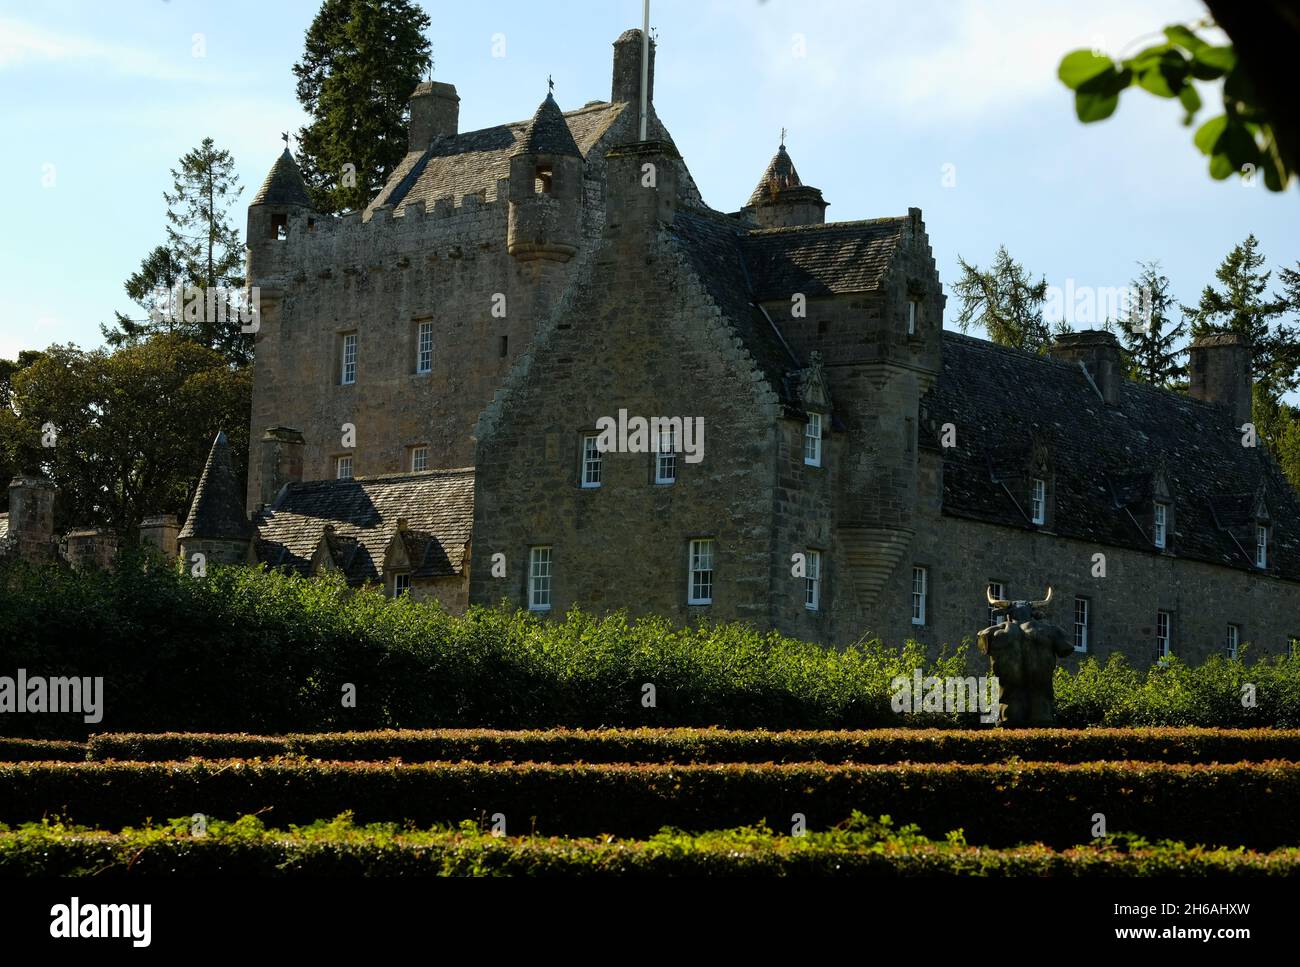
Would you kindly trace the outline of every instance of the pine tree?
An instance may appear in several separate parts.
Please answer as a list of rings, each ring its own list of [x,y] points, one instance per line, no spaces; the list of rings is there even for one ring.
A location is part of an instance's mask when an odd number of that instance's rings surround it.
[[[300,130],[298,161],[315,205],[323,213],[363,209],[404,157],[407,143],[407,107],[411,93],[429,68],[431,46],[424,34],[431,20],[412,0],[325,0],[307,32],[302,60],[294,65],[298,99],[312,120]]]
[[[1045,277],[1035,283],[1021,264],[1012,259],[1004,246],[1000,246],[989,270],[982,270],[958,256],[962,276],[952,287],[962,302],[962,309],[957,319],[958,326],[965,332],[973,325],[982,325],[992,342],[1041,354],[1048,350],[1053,335],[1052,328],[1043,320],[1043,306],[1048,291]],[[1056,331],[1069,331],[1063,323]]]
[[[1186,370],[1179,361],[1186,353],[1186,348],[1178,346],[1187,329],[1186,319],[1182,319],[1175,325],[1171,325],[1170,311],[1177,304],[1169,292],[1170,280],[1160,272],[1159,262],[1139,262],[1140,274],[1130,285],[1137,298],[1116,328],[1123,341],[1128,378],[1164,388],[1173,387]]]
[[[1242,243],[1234,247],[1216,271],[1216,277],[1223,286],[1221,290],[1207,284],[1196,307],[1183,307],[1192,317],[1192,338],[1214,333],[1234,333],[1244,338],[1251,347],[1253,377],[1269,398],[1275,400],[1298,387],[1300,368],[1300,350],[1296,329],[1282,325],[1277,319],[1290,308],[1288,299],[1271,296],[1266,292],[1271,273],[1260,271],[1265,262],[1253,233]]]

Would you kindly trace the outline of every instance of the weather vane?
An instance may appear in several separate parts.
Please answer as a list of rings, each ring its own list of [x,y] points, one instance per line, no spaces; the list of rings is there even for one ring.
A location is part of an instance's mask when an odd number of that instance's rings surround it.
[[[552,76],[548,74],[548,91],[553,94],[554,88],[554,82]]]
[[[284,142],[286,146],[286,150],[290,147],[290,134],[287,132],[282,132],[281,137]]]
[[[780,146],[784,148],[786,137],[787,129],[784,127],[782,127],[780,137]]]

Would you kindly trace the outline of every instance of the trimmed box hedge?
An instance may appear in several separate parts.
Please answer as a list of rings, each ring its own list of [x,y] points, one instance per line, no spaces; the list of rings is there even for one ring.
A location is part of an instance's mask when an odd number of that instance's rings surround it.
[[[1000,847],[1033,840],[1064,847],[1087,839],[1100,812],[1108,829],[1195,843],[1270,849],[1300,840],[1294,818],[1300,814],[1300,764],[1283,762],[1200,765],[1133,762],[869,765],[743,764],[631,765],[263,762],[234,760],[160,763],[19,763],[0,765],[0,821],[14,823],[55,816],[98,827],[119,827],[165,817],[198,813],[217,818],[263,813],[276,824],[303,822],[352,810],[360,822],[395,821],[429,825],[503,813],[509,831],[564,835],[646,836],[665,826],[698,831],[767,822],[785,829],[801,813],[811,828],[824,828],[853,811],[905,817],[928,832],[963,828],[970,841]]]
[[[1036,762],[1078,762],[1117,760],[1173,762],[1300,761],[1300,730],[1160,729],[908,730],[769,732],[752,730],[638,729],[524,731],[459,729],[295,734],[279,737],[241,734],[141,733],[95,735],[88,741],[85,757],[94,760],[166,761],[193,758],[246,758],[286,756],[335,761],[460,761],[685,763],[768,762],[797,763],[998,762],[1016,758]]]
[[[95,876],[96,880],[156,876],[405,876],[814,876],[855,877],[970,876],[1098,877],[1255,877],[1300,875],[1300,849],[1290,848],[1267,853],[1201,849],[1120,839],[1058,852],[1037,844],[999,850],[967,846],[958,836],[939,842],[879,823],[864,824],[859,817],[845,829],[793,837],[752,828],[693,835],[665,831],[648,840],[499,838],[471,829],[404,832],[389,828],[357,828],[341,821],[285,831],[265,829],[251,816],[229,825],[215,824],[202,837],[189,834],[187,820],[162,828],[110,833],[42,826],[0,832],[0,876]]]
[[[47,761],[73,761],[86,760],[88,753],[86,743],[70,741],[25,739],[12,739],[0,737],[0,762]]]

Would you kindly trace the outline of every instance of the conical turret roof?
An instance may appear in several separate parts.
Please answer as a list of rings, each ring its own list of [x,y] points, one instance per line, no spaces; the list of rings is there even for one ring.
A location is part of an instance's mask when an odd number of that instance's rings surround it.
[[[563,155],[582,157],[566,120],[553,96],[549,92],[529,123],[515,154],[540,154]]]
[[[228,440],[224,432],[219,432],[213,442],[186,521],[179,535],[180,539],[216,539],[249,540],[254,530],[244,513],[242,495],[232,467]]]
[[[802,187],[802,183],[784,144],[781,144],[747,203],[751,207],[772,199],[787,189]]]
[[[274,164],[251,204],[297,205],[314,210],[301,172],[287,146]]]

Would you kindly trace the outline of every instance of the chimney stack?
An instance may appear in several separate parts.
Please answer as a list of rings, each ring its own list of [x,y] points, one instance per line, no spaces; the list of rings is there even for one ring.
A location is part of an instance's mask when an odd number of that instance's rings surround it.
[[[625,230],[651,231],[658,222],[671,223],[677,206],[680,156],[671,143],[660,141],[647,141],[614,146],[606,154],[606,230],[612,234]]]
[[[273,426],[267,428],[260,442],[260,505],[265,506],[272,504],[283,487],[288,483],[301,481],[303,472],[303,459],[305,444],[303,435],[299,430],[281,426]]]
[[[1216,333],[1195,339],[1190,348],[1190,395],[1196,399],[1224,405],[1232,416],[1234,426],[1239,427],[1252,419],[1252,389],[1250,348],[1242,337],[1234,333]]]
[[[57,556],[57,545],[54,539],[53,507],[55,494],[54,483],[43,477],[20,475],[9,483],[8,538],[17,542],[18,556],[32,562],[52,562]]]
[[[1114,334],[1103,330],[1086,330],[1062,335],[1053,342],[1051,354],[1054,358],[1073,363],[1083,363],[1106,405],[1118,404],[1123,375],[1120,347]]]
[[[427,81],[417,85],[410,98],[410,117],[408,131],[408,151],[424,151],[438,136],[455,136],[458,132],[459,97],[453,84]]]
[[[614,43],[614,54],[611,95],[611,102],[630,102],[639,105],[641,96],[641,58],[643,43],[641,29],[628,29]],[[655,44],[652,38],[649,45],[649,68],[647,78],[648,102],[653,103],[653,91]]]

